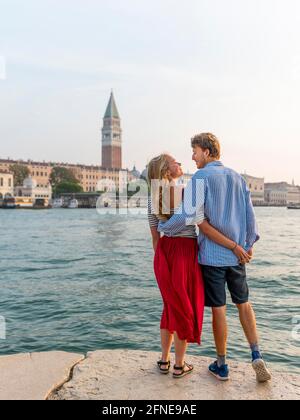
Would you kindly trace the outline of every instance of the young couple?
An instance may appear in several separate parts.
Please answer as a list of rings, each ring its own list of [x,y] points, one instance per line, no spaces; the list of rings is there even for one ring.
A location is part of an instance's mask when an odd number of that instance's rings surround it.
[[[203,322],[204,306],[212,307],[213,329],[217,354],[217,360],[209,366],[209,372],[221,381],[227,381],[229,377],[229,369],[226,361],[227,345],[226,296],[226,283],[230,292],[233,303],[237,305],[241,323],[252,352],[252,364],[259,382],[265,382],[272,379],[260,351],[255,315],[249,300],[249,291],[247,283],[245,265],[252,260],[254,243],[259,239],[255,217],[249,190],[244,179],[236,172],[223,166],[220,160],[220,143],[212,133],[197,134],[192,140],[193,157],[198,169],[184,191],[176,182],[183,174],[180,163],[165,153],[151,160],[148,167],[148,179],[151,190],[148,209],[148,215],[155,253],[154,270],[164,305],[161,321],[161,336],[162,356],[157,365],[161,373],[168,374],[170,369],[170,352],[174,340],[175,353],[174,378],[182,378],[193,371],[193,366],[184,361],[188,343],[201,343],[201,335]],[[200,231],[197,235],[197,225]]]

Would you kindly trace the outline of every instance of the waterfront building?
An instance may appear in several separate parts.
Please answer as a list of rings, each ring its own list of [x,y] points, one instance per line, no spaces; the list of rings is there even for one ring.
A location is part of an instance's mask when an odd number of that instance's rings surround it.
[[[102,140],[102,166],[64,163],[60,162],[37,162],[30,160],[25,161],[23,160],[0,159],[0,171],[8,172],[12,164],[18,164],[26,166],[29,170],[30,176],[36,183],[36,188],[48,188],[50,181],[50,176],[54,166],[58,166],[66,168],[72,171],[82,187],[84,192],[94,193],[100,190],[104,184],[108,190],[119,189],[119,184],[121,184],[121,188],[125,188],[127,182],[137,179],[137,172],[135,166],[132,171],[126,169],[122,169],[122,137],[121,122],[113,93],[112,93],[103,119]]]
[[[13,175],[11,172],[4,170],[6,171],[0,169],[0,200],[2,200],[7,197],[13,197],[14,190],[13,189]]]
[[[242,174],[243,178],[244,178],[251,193],[251,197],[252,201],[255,206],[263,205],[265,200],[265,191],[264,193],[265,187],[264,178],[262,178],[251,176],[247,174]]]
[[[296,186],[293,181],[292,185],[285,182],[281,182],[279,183],[269,183],[265,184],[265,200],[267,204],[272,205],[280,205],[284,206],[291,205],[300,205],[300,186]]]
[[[44,200],[46,207],[49,204],[52,197],[52,189],[50,183],[46,186],[38,186],[36,181],[30,176],[24,180],[23,186],[18,186],[14,187],[14,195],[16,200],[16,204],[22,207],[30,207],[34,205],[37,200]]]
[[[292,184],[287,186],[287,205],[294,205],[292,204],[300,205],[300,186],[296,186],[293,180]]]
[[[285,182],[280,182],[278,183],[266,183],[265,186],[265,201],[267,205],[282,206],[286,206],[287,204],[287,188],[288,184]]]
[[[126,173],[128,182],[136,179],[135,175],[129,169],[122,170],[101,168],[100,166],[73,164],[58,162],[40,162],[5,159],[0,159],[0,171],[7,171],[11,165],[18,164],[28,167],[30,175],[36,182],[38,188],[46,188],[50,182],[50,177],[53,167],[58,166],[66,168],[72,171],[82,187],[84,192],[98,192],[99,181],[107,180],[110,184],[111,185],[119,187],[120,176],[121,178],[121,184],[124,185],[124,173]]]

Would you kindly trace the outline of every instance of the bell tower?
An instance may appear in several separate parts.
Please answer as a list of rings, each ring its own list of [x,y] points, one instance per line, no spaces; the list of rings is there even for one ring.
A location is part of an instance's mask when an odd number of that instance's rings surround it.
[[[112,91],[109,101],[103,120],[102,137],[102,167],[108,169],[122,169],[122,135],[121,122],[120,118],[116,104],[113,92]]]

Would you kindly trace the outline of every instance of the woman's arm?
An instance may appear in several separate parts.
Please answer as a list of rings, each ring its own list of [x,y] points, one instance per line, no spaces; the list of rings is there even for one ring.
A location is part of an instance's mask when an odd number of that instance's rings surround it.
[[[157,245],[159,240],[161,236],[157,229],[158,227],[159,221],[157,217],[152,211],[152,206],[151,199],[149,196],[148,203],[148,217],[149,225],[151,233],[153,246],[154,252],[156,252]]]
[[[160,234],[157,230],[157,228],[153,227],[149,228],[151,229],[152,240],[154,252],[156,252],[156,250],[158,243],[160,239]]]
[[[241,263],[249,263],[252,257],[240,246],[235,242],[225,236],[216,229],[205,220],[203,223],[199,225],[199,228],[203,234],[207,237],[212,241],[226,248],[231,250],[238,258]]]

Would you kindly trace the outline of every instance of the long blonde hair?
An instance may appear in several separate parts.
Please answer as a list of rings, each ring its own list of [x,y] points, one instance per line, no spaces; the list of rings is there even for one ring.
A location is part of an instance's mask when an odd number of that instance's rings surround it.
[[[154,211],[159,220],[165,221],[169,219],[172,215],[172,211],[174,210],[174,186],[169,167],[170,164],[169,161],[171,157],[167,154],[161,154],[151,160],[148,166],[148,183],[150,191],[152,206],[152,211]],[[170,209],[170,213],[164,213],[165,208]],[[169,203],[166,203],[166,197],[169,198]]]

